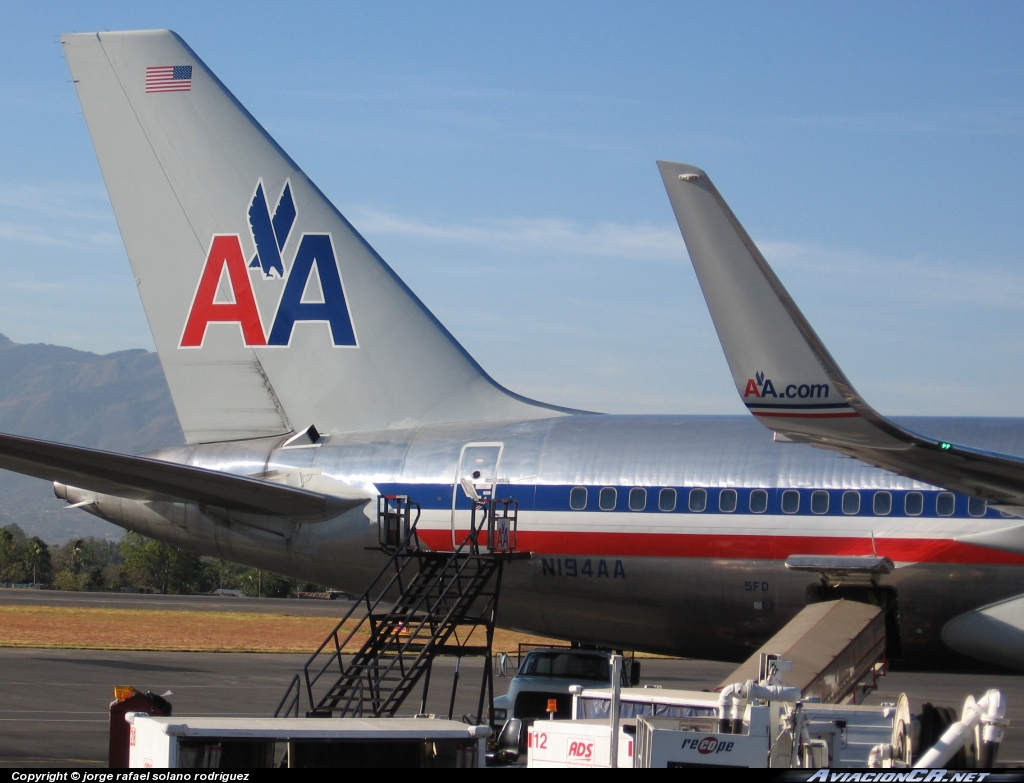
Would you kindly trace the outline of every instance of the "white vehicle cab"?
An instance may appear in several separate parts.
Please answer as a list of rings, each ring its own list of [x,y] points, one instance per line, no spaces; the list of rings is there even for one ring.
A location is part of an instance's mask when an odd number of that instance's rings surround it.
[[[550,718],[552,711],[557,720],[571,717],[572,703],[571,689],[575,684],[591,688],[611,687],[612,653],[564,647],[545,647],[532,650],[526,654],[516,674],[511,681],[507,693],[494,699],[494,725],[499,726],[509,719],[517,718],[529,723],[539,718]],[[639,663],[634,661],[629,668],[630,678],[625,673],[627,667],[623,667],[622,686],[635,685],[639,678]]]

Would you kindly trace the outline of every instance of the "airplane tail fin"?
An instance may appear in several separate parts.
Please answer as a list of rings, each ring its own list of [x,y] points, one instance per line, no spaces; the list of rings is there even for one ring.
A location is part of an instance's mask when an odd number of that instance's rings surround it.
[[[700,169],[684,164],[658,161],[659,169],[742,401],[749,411],[774,432],[798,440],[841,442],[885,448],[906,448],[906,444],[886,431],[885,420],[860,397],[706,174]]]
[[[62,42],[156,345],[187,441],[204,442],[278,435],[313,425],[321,432],[363,430],[443,422],[549,416],[565,411],[521,398],[500,387],[487,375],[185,43],[170,30],[64,35]]]
[[[780,439],[809,443],[924,482],[988,499],[1016,516],[1024,505],[1024,458],[973,449],[913,433],[879,414],[858,394],[703,170],[684,164],[659,161],[658,166],[742,401],[753,415]],[[1003,549],[1020,546],[1008,538],[990,536],[974,543]]]

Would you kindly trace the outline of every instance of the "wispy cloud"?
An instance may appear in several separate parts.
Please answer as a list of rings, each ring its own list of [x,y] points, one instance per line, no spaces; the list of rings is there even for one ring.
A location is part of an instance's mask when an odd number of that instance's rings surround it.
[[[109,203],[103,185],[72,183],[28,184],[0,183],[0,207],[7,209],[17,209],[32,212],[44,212],[58,216],[79,219],[106,219],[110,217]]]
[[[101,186],[74,183],[28,184],[0,183],[0,212],[5,217],[0,223],[0,238],[10,241],[27,243],[45,247],[68,247],[86,244],[116,247],[120,242],[106,195]]]
[[[921,254],[907,257],[874,255],[860,250],[784,241],[766,241],[758,243],[764,255],[780,272],[783,277],[793,273],[812,274],[830,281],[833,286],[847,286],[851,280],[872,280],[891,289],[913,290],[920,300],[932,303],[952,301],[990,306],[1018,307],[1024,295],[1024,271],[995,264],[978,264],[973,259],[969,261],[937,257]]]
[[[566,109],[598,107],[607,112],[609,105],[634,105],[640,102],[638,98],[620,95],[607,91],[545,91],[496,87],[493,83],[477,81],[463,73],[436,73],[420,74],[404,73],[400,75],[376,74],[368,80],[345,82],[334,77],[317,79],[307,78],[302,86],[297,87],[293,79],[278,79],[274,82],[280,90],[292,97],[324,103],[394,103],[403,106],[437,107],[448,104],[460,107],[489,107],[502,113],[526,111],[548,111],[552,106]]]
[[[605,222],[588,224],[561,218],[518,218],[490,219],[473,222],[434,222],[366,207],[347,209],[358,229],[370,235],[411,237],[425,242],[507,250],[513,252],[543,252],[547,254],[678,262],[687,260],[685,244],[674,226],[639,223],[632,224]],[[865,279],[886,285],[890,290],[913,290],[920,301],[932,304],[939,301],[1017,307],[1024,296],[1024,272],[1017,268],[920,254],[911,256],[879,255],[861,249],[821,245],[783,240],[758,241],[759,248],[786,281],[797,275],[815,277],[815,286],[848,287],[853,281],[861,288]]]
[[[985,106],[958,106],[944,107],[931,110],[913,110],[859,114],[782,117],[779,122],[786,125],[866,132],[889,133],[914,133],[1000,136],[1020,136],[1024,130],[1024,102],[1013,100],[1005,100]]]
[[[476,223],[432,223],[375,209],[355,207],[348,210],[354,224],[359,230],[369,234],[409,236],[428,241],[524,251],[541,249],[552,253],[641,259],[678,260],[685,256],[685,249],[678,231],[668,227],[650,224],[625,224],[606,222],[586,224],[559,218],[516,218],[483,220]]]
[[[455,145],[462,149],[504,149],[510,139],[553,145],[574,150],[633,150],[633,145],[594,122],[595,113],[605,114],[640,104],[639,99],[602,90],[569,92],[502,88],[461,73],[392,74],[379,74],[359,82],[324,78],[296,87],[294,79],[277,79],[274,86],[282,101],[319,105],[320,113],[314,118],[304,116],[298,125],[293,119],[281,118],[306,138],[337,139],[340,126],[350,133],[358,126],[378,140],[387,138],[390,146],[406,147],[410,143],[435,147]],[[389,116],[389,122],[364,125],[367,116],[362,108],[354,112],[352,107],[365,104],[374,117]]]
[[[22,242],[53,247],[66,246],[70,243],[65,239],[61,239],[51,235],[37,226],[7,222],[0,222],[0,239]]]

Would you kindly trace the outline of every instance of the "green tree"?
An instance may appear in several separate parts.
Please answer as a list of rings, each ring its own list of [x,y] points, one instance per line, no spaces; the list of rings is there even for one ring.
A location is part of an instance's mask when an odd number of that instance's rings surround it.
[[[28,538],[18,525],[12,524],[0,530],[0,582],[21,583],[49,582],[52,571],[49,548],[39,537]]]
[[[31,570],[33,583],[47,584],[51,582],[53,574],[51,553],[47,544],[37,536],[26,540],[25,549],[25,559],[26,571]]]
[[[24,576],[19,549],[20,549],[20,540],[24,539],[24,534],[17,525],[10,525],[0,530],[0,581],[9,583],[24,582]]]
[[[110,586],[111,582],[109,575],[112,565],[116,564],[119,557],[117,543],[89,536],[89,538],[70,540],[53,552],[53,584],[57,589],[74,590],[99,589]]]
[[[162,593],[191,594],[200,590],[204,573],[203,562],[198,555],[168,544],[147,538],[137,533],[127,532],[120,543],[121,569],[121,582]]]
[[[242,590],[247,596],[256,597],[268,597],[281,598],[286,597],[294,590],[294,580],[272,572],[253,568],[248,568],[240,573],[237,580],[237,588]]]
[[[240,582],[241,575],[248,570],[246,566],[213,557],[203,557],[203,585],[202,589],[206,592],[212,592],[218,589],[242,589]]]

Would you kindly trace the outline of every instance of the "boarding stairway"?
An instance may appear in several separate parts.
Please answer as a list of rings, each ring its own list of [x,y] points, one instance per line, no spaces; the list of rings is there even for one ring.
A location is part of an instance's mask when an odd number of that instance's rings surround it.
[[[483,498],[474,499],[468,534],[449,552],[430,551],[423,546],[416,532],[421,507],[406,496],[379,496],[378,501],[379,548],[391,556],[378,575],[296,675],[275,712],[275,717],[393,717],[422,682],[417,714],[425,713],[433,660],[439,656],[482,656],[484,663],[477,713],[470,722],[484,723],[493,698],[490,654],[504,562],[524,556],[515,552],[518,506],[516,500]],[[448,718],[452,717],[458,680],[458,667],[452,688]]]

